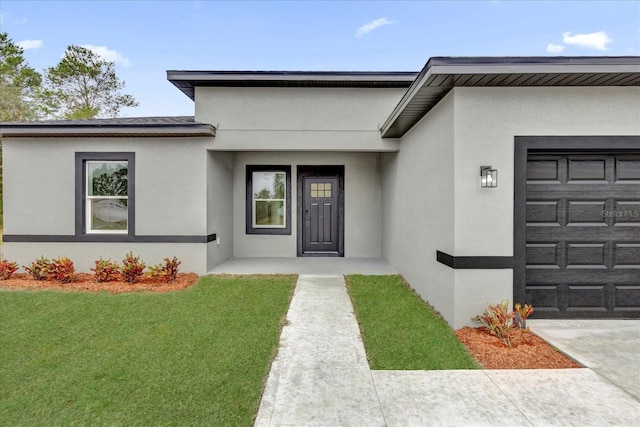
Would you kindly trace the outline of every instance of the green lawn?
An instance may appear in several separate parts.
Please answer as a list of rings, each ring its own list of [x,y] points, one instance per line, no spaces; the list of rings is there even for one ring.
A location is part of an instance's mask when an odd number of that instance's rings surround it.
[[[96,426],[129,425],[252,425],[295,284],[295,276],[202,277],[198,284],[186,290],[162,294],[148,293],[111,294],[103,293],[39,291],[0,291],[0,424],[19,426],[91,425]]]
[[[455,369],[478,369],[478,365],[466,349],[457,339],[453,331],[441,316],[415,294],[400,276],[369,276],[353,275],[346,278],[348,288],[363,338],[371,369],[380,370],[432,370]]]

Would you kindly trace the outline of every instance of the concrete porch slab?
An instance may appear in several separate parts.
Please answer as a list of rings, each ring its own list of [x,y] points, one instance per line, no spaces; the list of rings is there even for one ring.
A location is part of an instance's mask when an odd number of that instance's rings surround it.
[[[354,258],[332,257],[296,257],[286,258],[282,257],[262,258],[233,258],[224,263],[219,265],[208,273],[213,274],[321,274],[334,274],[341,275],[350,274],[381,275],[400,274],[397,270],[381,258]]]

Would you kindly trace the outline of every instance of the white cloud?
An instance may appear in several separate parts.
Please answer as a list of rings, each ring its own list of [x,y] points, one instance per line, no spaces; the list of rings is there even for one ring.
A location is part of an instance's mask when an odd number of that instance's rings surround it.
[[[121,53],[115,50],[110,49],[105,46],[95,46],[89,44],[81,46],[90,50],[99,56],[103,59],[107,61],[116,63],[125,66],[129,66],[130,62],[128,58],[124,57]]]
[[[40,40],[35,40],[27,39],[29,40],[25,40],[17,42],[16,45],[22,48],[23,50],[36,49],[42,46],[44,41]]]
[[[385,18],[380,18],[373,21],[363,25],[358,28],[356,33],[356,37],[360,37],[382,26],[387,25],[393,24],[395,22]]]
[[[565,46],[561,45],[558,45],[551,43],[547,45],[547,51],[551,53],[560,53],[564,51]]]
[[[589,48],[603,51],[608,50],[607,44],[613,42],[613,39],[609,38],[605,31],[596,32],[587,34],[578,34],[572,35],[571,32],[563,32],[563,43],[569,45],[576,45],[585,48]]]

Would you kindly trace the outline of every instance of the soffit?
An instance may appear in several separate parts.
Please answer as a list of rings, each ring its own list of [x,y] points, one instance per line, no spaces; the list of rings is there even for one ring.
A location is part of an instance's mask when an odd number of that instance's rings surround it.
[[[640,86],[640,57],[484,57],[482,58],[431,58],[391,114],[381,129],[383,138],[397,138],[402,136],[437,104],[453,87],[543,87],[600,86]]]

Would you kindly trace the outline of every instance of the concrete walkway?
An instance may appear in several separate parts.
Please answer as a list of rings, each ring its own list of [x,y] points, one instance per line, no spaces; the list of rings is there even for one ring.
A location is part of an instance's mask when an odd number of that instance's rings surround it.
[[[623,426],[640,425],[640,401],[590,369],[541,370],[411,371],[371,371],[342,276],[324,276],[300,275],[287,317],[287,325],[283,328],[278,355],[272,365],[255,424],[259,426],[466,426],[470,425],[557,426]]]

